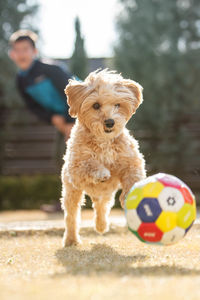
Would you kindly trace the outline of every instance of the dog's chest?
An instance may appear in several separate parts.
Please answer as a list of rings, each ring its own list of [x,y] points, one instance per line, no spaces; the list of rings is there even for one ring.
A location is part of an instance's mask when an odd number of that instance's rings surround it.
[[[96,157],[99,162],[105,165],[110,165],[114,164],[117,159],[117,156],[118,154],[115,147],[111,144],[101,144],[103,145],[99,145],[98,150],[96,152]]]

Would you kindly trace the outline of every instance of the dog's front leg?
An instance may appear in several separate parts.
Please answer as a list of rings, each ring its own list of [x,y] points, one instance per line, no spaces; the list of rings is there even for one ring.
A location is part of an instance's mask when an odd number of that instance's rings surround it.
[[[83,186],[83,190],[85,185],[93,183],[94,184],[105,181],[109,179],[111,175],[109,170],[102,164],[97,161],[97,160],[90,158],[88,159],[83,159],[82,161],[78,161],[75,165],[75,166],[71,171],[70,169],[70,174],[71,182],[72,180],[74,186]]]
[[[140,168],[137,167],[133,168],[131,167],[127,168],[125,172],[120,179],[122,188],[122,192],[120,196],[120,201],[122,208],[124,208],[124,204],[125,198],[129,191],[133,185],[135,183],[145,178],[146,178],[146,173],[145,169],[141,166]]]
[[[67,183],[63,183],[64,187],[63,188],[63,194],[62,205],[64,209],[65,221],[65,230],[63,238],[63,247],[72,245],[74,244],[75,245],[81,242],[80,240],[79,233],[79,227],[80,211],[81,207],[82,191],[80,190],[75,189],[71,184]]]
[[[95,211],[95,228],[98,233],[102,234],[108,231],[109,229],[109,221],[108,217],[112,206],[113,206],[114,202],[114,198],[112,194],[110,196],[106,195],[106,196],[102,198],[103,197],[96,198],[98,197],[92,197],[93,206]]]

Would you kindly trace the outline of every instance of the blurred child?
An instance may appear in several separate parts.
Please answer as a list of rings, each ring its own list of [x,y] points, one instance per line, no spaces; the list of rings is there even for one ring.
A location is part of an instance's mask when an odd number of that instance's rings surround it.
[[[59,66],[44,63],[37,59],[38,49],[37,51],[36,44],[37,36],[34,32],[27,30],[19,30],[10,36],[10,46],[9,55],[19,69],[16,80],[19,91],[28,109],[39,118],[44,121],[52,124],[68,139],[72,127],[74,123],[74,119],[68,114],[68,106],[66,101],[66,97],[64,93],[64,89],[68,83],[68,79],[72,77],[72,75],[64,71]],[[55,212],[60,210],[60,202],[53,205],[44,204],[41,208],[47,212]]]
[[[12,59],[19,69],[17,76],[17,86],[28,109],[38,117],[46,122],[51,123],[64,135],[66,139],[69,137],[71,129],[74,123],[74,119],[72,119],[68,113],[68,106],[66,102],[66,98],[64,93],[64,89],[68,83],[68,79],[72,77],[72,75],[64,71],[59,66],[44,63],[37,59],[38,49],[37,51],[36,44],[37,36],[34,32],[27,30],[18,30],[10,36],[10,47],[9,54],[11,59]]]

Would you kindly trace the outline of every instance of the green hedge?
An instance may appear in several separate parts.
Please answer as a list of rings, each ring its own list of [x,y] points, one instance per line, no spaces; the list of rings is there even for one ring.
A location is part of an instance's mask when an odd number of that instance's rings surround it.
[[[61,182],[59,176],[45,175],[39,175],[35,176],[2,176],[0,179],[0,201],[1,209],[24,209],[39,208],[41,204],[48,203],[53,203],[59,200],[60,196],[61,186]]]
[[[0,210],[7,209],[5,210],[14,209],[38,209],[42,204],[47,203],[55,203],[60,200],[61,192],[61,180],[59,176],[53,175],[37,175],[33,176],[2,176],[0,179]],[[91,203],[90,199],[86,195],[86,207],[91,207]],[[116,198],[116,207],[119,207],[119,203],[118,199],[119,195],[118,191]]]

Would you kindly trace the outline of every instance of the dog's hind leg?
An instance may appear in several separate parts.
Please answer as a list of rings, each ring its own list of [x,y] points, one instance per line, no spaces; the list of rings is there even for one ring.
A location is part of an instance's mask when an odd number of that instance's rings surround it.
[[[109,229],[109,220],[108,218],[112,205],[113,207],[114,201],[113,195],[109,196],[111,197],[97,198],[93,197],[92,199],[95,212],[95,228],[98,233],[102,234],[108,231]]]
[[[64,216],[65,224],[65,230],[63,238],[63,247],[73,245],[79,244],[81,241],[80,242],[79,232],[80,214],[82,195],[82,191],[75,189],[69,184],[64,187],[62,203],[63,208],[65,217]]]

